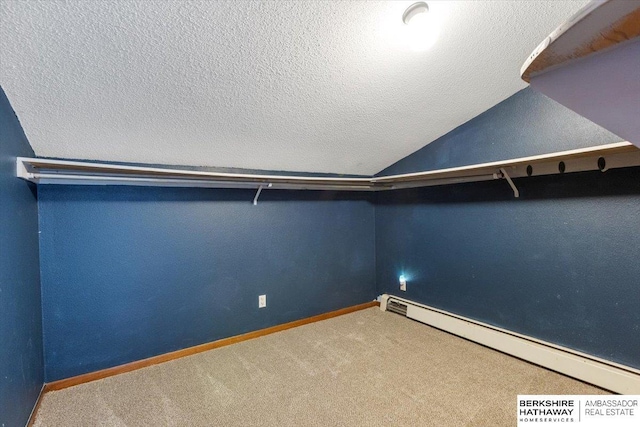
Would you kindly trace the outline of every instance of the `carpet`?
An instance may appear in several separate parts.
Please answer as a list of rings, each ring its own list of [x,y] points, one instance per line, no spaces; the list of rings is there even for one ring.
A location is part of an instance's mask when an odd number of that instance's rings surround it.
[[[93,382],[45,394],[36,418],[34,426],[422,426],[514,426],[516,422],[516,394],[608,394],[605,391],[392,313],[370,308],[364,310]]]

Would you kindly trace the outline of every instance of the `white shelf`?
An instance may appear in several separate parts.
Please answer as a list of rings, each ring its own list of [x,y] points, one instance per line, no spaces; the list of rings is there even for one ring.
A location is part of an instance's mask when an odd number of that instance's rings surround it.
[[[640,146],[640,49],[640,1],[616,0],[598,0],[590,3],[552,33],[534,50],[521,69],[521,76],[531,87],[620,137]]]
[[[510,178],[599,170],[605,171],[612,168],[640,166],[640,150],[626,141],[600,146],[495,162],[413,173],[376,177],[355,178],[224,173],[152,167],[130,166],[89,162],[17,157],[17,177],[42,185],[117,185],[181,187],[276,189],[360,191],[376,191],[450,184],[498,179],[507,179],[517,197],[517,191]]]
[[[38,184],[95,185],[117,185],[220,188],[257,188],[261,186],[276,189],[316,189],[358,191],[372,190],[371,178],[338,178],[334,177],[244,174],[151,167],[130,166],[80,161],[71,161],[30,158],[17,158],[17,173],[19,177]]]
[[[524,63],[521,69],[521,78],[529,83],[531,78],[544,72],[549,71],[581,58],[610,49],[621,43],[625,43],[640,36],[640,2],[625,0],[593,0],[557,28],[538,45]]]

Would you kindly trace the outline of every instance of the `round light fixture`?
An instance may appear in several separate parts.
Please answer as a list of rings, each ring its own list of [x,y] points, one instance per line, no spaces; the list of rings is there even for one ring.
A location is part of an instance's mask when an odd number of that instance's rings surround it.
[[[425,2],[416,2],[408,7],[405,11],[402,18],[405,24],[409,25],[414,18],[420,14],[427,13],[429,10],[428,4]]]
[[[426,50],[434,44],[438,37],[439,31],[438,27],[430,15],[429,10],[429,5],[425,2],[417,2],[409,6],[405,11],[402,18],[408,29],[408,37],[407,41],[409,46],[412,50],[421,51]]]

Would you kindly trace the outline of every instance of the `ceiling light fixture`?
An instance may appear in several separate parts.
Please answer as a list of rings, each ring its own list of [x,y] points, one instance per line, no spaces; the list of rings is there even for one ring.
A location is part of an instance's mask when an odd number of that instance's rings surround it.
[[[437,39],[439,31],[432,18],[429,12],[429,5],[425,2],[416,2],[409,6],[405,11],[402,18],[404,23],[409,28],[408,41],[409,47],[413,50],[421,51],[427,49],[433,45]]]
[[[402,18],[404,23],[409,25],[413,18],[420,14],[429,12],[428,4],[425,2],[416,2],[407,8],[404,13]]]

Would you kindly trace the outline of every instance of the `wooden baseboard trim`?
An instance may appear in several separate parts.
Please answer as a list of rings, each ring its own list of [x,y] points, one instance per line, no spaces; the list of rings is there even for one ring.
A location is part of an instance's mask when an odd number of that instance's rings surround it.
[[[47,385],[43,384],[35,404],[30,415],[26,425],[26,427],[32,427],[35,421],[43,396],[46,391],[46,386]]]
[[[271,334],[304,325],[339,316],[379,305],[378,301],[373,301],[361,304],[310,317],[302,319],[223,339],[163,354],[117,366],[64,379],[44,384],[44,392],[58,390],[128,372],[210,350]]]

